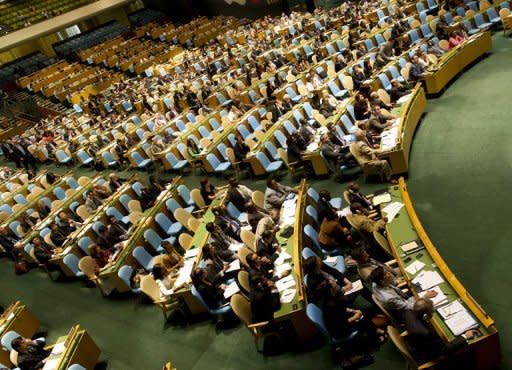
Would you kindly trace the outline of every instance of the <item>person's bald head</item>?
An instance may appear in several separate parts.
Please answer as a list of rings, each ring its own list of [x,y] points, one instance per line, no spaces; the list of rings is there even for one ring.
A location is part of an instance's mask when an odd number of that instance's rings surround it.
[[[433,303],[430,299],[426,298],[418,298],[414,304],[413,309],[413,311],[417,316],[426,320],[431,318],[433,314],[434,310]]]
[[[366,134],[364,130],[357,130],[355,134],[356,140],[362,140],[364,139]]]

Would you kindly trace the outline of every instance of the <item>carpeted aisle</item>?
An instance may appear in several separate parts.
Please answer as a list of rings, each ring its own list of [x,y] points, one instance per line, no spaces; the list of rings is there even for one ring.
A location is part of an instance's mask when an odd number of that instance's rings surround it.
[[[428,112],[419,127],[412,150],[408,186],[417,212],[426,230],[448,264],[471,294],[496,321],[502,342],[504,369],[512,369],[512,319],[509,312],[512,306],[507,289],[512,280],[508,267],[512,260],[512,231],[508,224],[509,212],[512,204],[510,194],[512,155],[511,101],[512,71],[512,40],[499,32],[494,37],[494,49],[492,55],[474,66],[453,83],[441,97],[428,102]],[[0,304],[7,305],[18,298],[28,305],[49,331],[50,342],[67,332],[72,325],[79,323],[89,331],[102,350],[101,359],[108,359],[108,370],[157,369],[169,359],[179,370],[226,369],[329,369],[339,368],[331,360],[327,346],[305,353],[292,353],[266,358],[255,351],[251,334],[243,327],[216,333],[214,325],[206,321],[184,327],[165,326],[159,309],[136,298],[104,299],[97,289],[86,288],[81,282],[51,282],[44,273],[33,271],[21,277],[15,277],[11,261],[2,258],[0,262]],[[367,369],[402,369],[406,364],[390,342],[376,355],[376,363]],[[312,182],[316,188],[341,189],[340,185],[328,180]],[[260,189],[264,188],[264,181],[251,181],[249,186]],[[364,190],[371,191],[383,186],[362,184]],[[188,177],[187,184],[197,186],[198,177]]]

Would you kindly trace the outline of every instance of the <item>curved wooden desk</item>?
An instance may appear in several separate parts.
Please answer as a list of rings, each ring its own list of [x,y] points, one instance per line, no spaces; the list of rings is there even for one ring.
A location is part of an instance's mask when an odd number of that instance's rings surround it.
[[[444,340],[451,341],[455,336],[436,309],[458,300],[478,324],[478,329],[482,335],[470,341],[469,345],[462,355],[465,361],[471,361],[476,369],[491,369],[497,367],[500,361],[500,347],[499,336],[493,320],[476,301],[464,287],[443,259],[429,238],[418,218],[413,207],[404,179],[400,178],[399,185],[390,187],[391,201],[405,204],[396,216],[386,227],[388,241],[402,273],[408,282],[410,290],[418,297],[419,287],[412,283],[413,279],[425,271],[435,271],[444,279],[438,286],[447,298],[447,302],[436,307],[432,322],[435,329]],[[422,248],[406,255],[400,247],[414,240]],[[410,265],[418,260],[424,265],[421,269],[411,273],[406,270]]]
[[[437,94],[441,92],[451,80],[455,78],[466,67],[487,52],[492,48],[492,41],[491,32],[482,32],[473,36],[462,44],[450,50],[440,58],[438,68],[424,77],[427,94]]]

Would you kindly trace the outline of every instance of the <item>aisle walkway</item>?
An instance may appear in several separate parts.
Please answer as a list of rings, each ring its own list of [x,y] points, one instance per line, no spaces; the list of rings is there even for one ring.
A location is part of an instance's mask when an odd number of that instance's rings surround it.
[[[438,99],[428,101],[428,113],[420,126],[413,145],[409,188],[418,214],[433,242],[465,286],[497,322],[504,351],[505,369],[512,369],[512,319],[508,311],[512,307],[507,288],[512,282],[512,274],[508,273],[512,252],[509,243],[512,238],[512,230],[507,226],[511,200],[508,190],[511,182],[512,130],[510,123],[510,87],[512,83],[512,40],[500,34],[494,37],[495,44],[493,55],[479,63],[463,75]],[[332,369],[340,368],[331,362],[327,346],[309,353],[291,354],[266,358],[255,352],[250,334],[242,327],[217,333],[209,321],[182,328],[164,327],[160,311],[151,304],[142,304],[138,298],[115,300],[102,298],[98,290],[86,288],[78,282],[55,283],[39,272],[33,271],[23,277],[15,277],[11,261],[1,259],[0,304],[5,305],[19,298],[32,309],[49,331],[50,341],[61,335],[77,322],[88,329],[103,351],[102,359],[109,359],[108,370],[156,369],[170,358],[179,370],[226,369]],[[398,369],[404,367],[404,362],[392,345],[388,342],[377,355],[375,364],[367,369]],[[312,182],[319,188],[341,186],[326,180]],[[262,180],[249,185],[260,189],[264,186]],[[197,178],[187,179],[189,185],[197,185]],[[364,185],[363,189],[370,191],[376,187]]]

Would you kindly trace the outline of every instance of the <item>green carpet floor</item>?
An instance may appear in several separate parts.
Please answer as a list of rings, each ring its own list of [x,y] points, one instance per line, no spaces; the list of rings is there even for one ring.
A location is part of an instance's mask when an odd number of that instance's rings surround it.
[[[495,35],[492,55],[476,64],[451,85],[441,97],[428,102],[427,113],[417,131],[411,155],[411,167],[408,183],[413,202],[424,227],[446,261],[467,289],[496,322],[500,334],[503,353],[503,369],[512,369],[512,318],[509,312],[512,306],[507,287],[512,281],[508,268],[512,259],[512,248],[508,245],[512,235],[507,220],[511,203],[509,188],[511,182],[512,132],[510,125],[510,85],[512,81],[512,40],[499,34]],[[49,331],[50,342],[67,332],[72,325],[79,323],[90,332],[102,351],[101,360],[108,360],[108,370],[157,369],[169,359],[181,370],[224,369],[333,369],[339,367],[332,362],[327,346],[309,352],[293,353],[267,358],[255,352],[251,335],[242,327],[216,333],[214,325],[207,321],[183,327],[165,326],[159,310],[151,304],[142,303],[138,298],[104,299],[96,289],[85,288],[80,282],[52,282],[44,274],[34,271],[20,277],[14,276],[11,261],[1,259],[0,304],[7,305],[18,298],[28,305]],[[376,363],[367,369],[401,369],[406,365],[391,343],[387,343],[376,356]],[[341,194],[342,186],[329,180],[311,181],[317,189],[326,188]],[[245,182],[256,190],[264,188],[264,180]],[[198,177],[187,176],[186,183],[197,187]],[[366,192],[383,186],[361,184]]]

